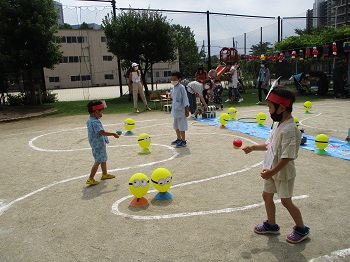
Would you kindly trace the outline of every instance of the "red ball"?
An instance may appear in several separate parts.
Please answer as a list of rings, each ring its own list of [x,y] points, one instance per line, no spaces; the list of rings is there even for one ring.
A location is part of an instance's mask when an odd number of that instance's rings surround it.
[[[234,147],[236,148],[240,148],[242,145],[242,140],[240,139],[234,139],[233,144]]]

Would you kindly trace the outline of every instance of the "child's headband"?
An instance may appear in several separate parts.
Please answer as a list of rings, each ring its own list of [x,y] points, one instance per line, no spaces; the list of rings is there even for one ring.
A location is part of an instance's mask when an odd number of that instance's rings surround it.
[[[94,111],[99,110],[106,108],[107,108],[106,102],[104,101],[102,101],[102,104],[92,106],[92,110]]]
[[[270,92],[278,85],[278,80],[282,77],[280,77],[274,81],[266,97],[266,100],[268,100],[277,104],[281,104],[285,106],[285,107],[289,107],[291,103],[291,99],[284,98],[273,93]]]

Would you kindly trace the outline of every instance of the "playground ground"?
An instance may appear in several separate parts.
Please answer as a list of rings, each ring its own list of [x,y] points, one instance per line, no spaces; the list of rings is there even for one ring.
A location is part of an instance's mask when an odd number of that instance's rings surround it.
[[[349,187],[350,183],[350,168],[349,161],[327,156],[320,156],[311,151],[300,149],[296,162],[297,176],[294,194],[296,204],[301,209],[305,222],[311,229],[311,237],[298,245],[288,244],[285,239],[292,229],[293,223],[287,211],[277,202],[277,221],[281,227],[281,234],[272,236],[258,235],[253,232],[253,226],[266,218],[261,196],[263,180],[259,176],[264,152],[254,152],[246,156],[243,151],[231,148],[233,139],[240,137],[245,145],[264,142],[263,139],[189,120],[188,144],[186,148],[177,149],[169,144],[175,138],[170,115],[159,110],[137,114],[104,115],[101,120],[106,130],[123,129],[124,120],[131,116],[136,122],[133,136],[122,136],[118,139],[110,138],[108,168],[111,174],[116,174],[116,179],[102,181],[98,186],[86,186],[85,182],[93,162],[88,142],[85,124],[88,116],[53,117],[41,117],[0,124],[0,146],[2,150],[0,196],[0,261],[191,261],[350,261]],[[344,140],[350,127],[349,100],[326,100],[314,103],[310,114],[304,114],[303,104],[295,104],[294,111],[306,133],[314,136],[321,133]],[[129,178],[135,173],[142,172],[150,178],[153,171],[160,166],[166,168],[173,174],[173,186],[169,189],[174,198],[170,201],[157,201],[153,199],[155,193],[152,185],[146,197],[150,202],[147,207],[137,208],[129,206],[132,197],[128,187]],[[138,134],[147,132],[152,139],[151,154],[142,155],[137,140]],[[236,118],[254,117],[260,111],[267,112],[267,106],[253,106],[240,109]]]

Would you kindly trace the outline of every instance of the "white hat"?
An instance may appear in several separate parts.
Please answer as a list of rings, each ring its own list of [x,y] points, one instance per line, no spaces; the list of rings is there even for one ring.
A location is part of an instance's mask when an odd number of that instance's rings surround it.
[[[134,62],[133,64],[132,62],[132,67],[134,67],[138,66],[138,64]]]

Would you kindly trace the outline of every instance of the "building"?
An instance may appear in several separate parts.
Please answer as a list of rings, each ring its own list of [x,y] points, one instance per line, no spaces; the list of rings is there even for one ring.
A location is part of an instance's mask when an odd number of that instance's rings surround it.
[[[54,1],[54,8],[57,10],[58,14],[58,25],[63,25],[64,23],[64,21],[63,8],[61,3]]]
[[[60,38],[61,50],[63,53],[63,57],[60,63],[53,69],[44,68],[45,83],[47,89],[65,88],[76,88],[98,86],[102,86],[119,85],[119,80],[117,63],[117,59],[112,53],[108,52],[105,35],[103,30],[83,30],[61,29],[57,34]],[[153,81],[159,83],[169,81],[170,71],[179,70],[179,61],[178,60],[171,62],[163,62],[153,65]],[[122,71],[122,84],[126,84],[125,72]],[[147,82],[151,82],[151,75],[147,74]]]
[[[310,20],[312,20],[312,27],[327,26],[333,26],[338,27],[342,25],[348,25],[350,21],[350,0],[315,0],[312,10],[307,10],[307,17],[306,28],[310,28]]]

